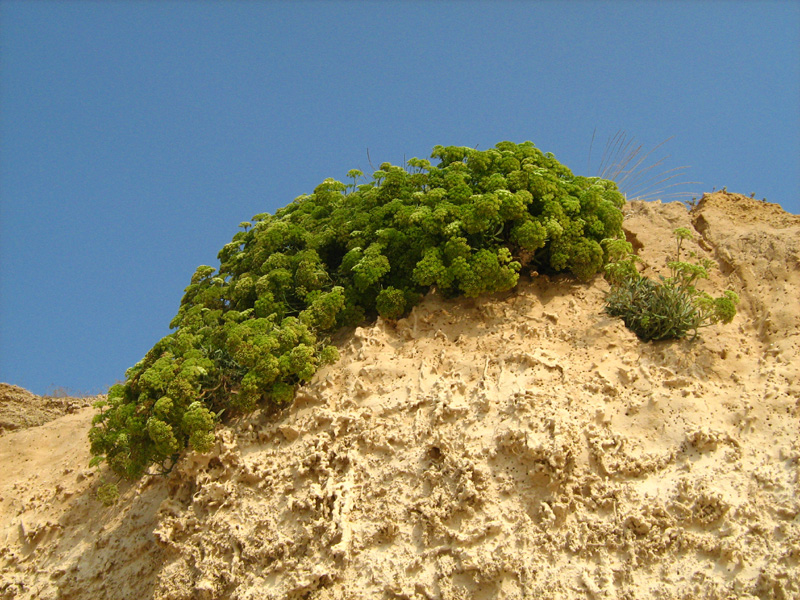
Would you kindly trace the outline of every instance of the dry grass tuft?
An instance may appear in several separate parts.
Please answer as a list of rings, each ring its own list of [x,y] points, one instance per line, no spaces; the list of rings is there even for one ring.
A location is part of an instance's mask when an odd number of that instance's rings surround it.
[[[648,151],[644,151],[642,145],[636,143],[634,137],[629,137],[625,131],[621,130],[614,135],[608,138],[595,176],[615,181],[627,200],[679,200],[690,206],[699,193],[688,189],[680,189],[690,185],[700,185],[698,182],[681,179],[690,166],[682,166],[664,169],[665,163],[670,158],[669,154],[650,163],[654,153],[672,138],[668,138]],[[591,155],[596,135],[596,128],[590,145],[588,169],[591,173]]]

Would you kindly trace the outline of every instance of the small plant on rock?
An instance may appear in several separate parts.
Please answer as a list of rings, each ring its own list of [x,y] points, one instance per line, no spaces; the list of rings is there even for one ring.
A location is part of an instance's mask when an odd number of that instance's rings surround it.
[[[668,277],[660,276],[658,281],[642,276],[636,266],[638,259],[632,252],[631,244],[621,239],[605,240],[604,244],[609,261],[605,268],[606,279],[612,286],[606,297],[605,310],[609,315],[622,318],[626,326],[644,341],[652,341],[683,338],[691,331],[693,340],[700,329],[720,322],[729,324],[735,315],[739,297],[735,292],[727,290],[717,299],[695,287],[698,280],[708,278],[708,270],[714,266],[713,261],[703,258],[691,263],[681,260],[682,242],[693,237],[687,228],[679,228],[674,231],[677,243],[675,260],[667,263],[670,273]],[[695,253],[690,253],[690,258],[696,258]]]
[[[113,483],[105,483],[99,486],[96,493],[98,500],[106,506],[112,506],[119,500],[119,491],[117,485]]]

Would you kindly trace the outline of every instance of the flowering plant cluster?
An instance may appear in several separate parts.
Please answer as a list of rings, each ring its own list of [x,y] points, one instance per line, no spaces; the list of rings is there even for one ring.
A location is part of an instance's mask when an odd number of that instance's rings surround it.
[[[683,240],[692,239],[692,233],[687,228],[679,228],[674,231],[677,243],[675,260],[667,263],[669,276],[660,276],[657,281],[641,275],[636,267],[637,258],[632,252],[632,245],[621,239],[606,240],[605,244],[609,260],[605,268],[606,278],[612,286],[606,297],[606,312],[612,316],[622,318],[625,324],[643,341],[652,341],[683,338],[691,332],[695,338],[699,329],[721,322],[729,324],[736,314],[739,296],[729,289],[716,298],[696,287],[697,280],[708,279],[708,271],[715,265],[708,259],[699,259],[691,252],[690,256],[695,262],[681,260]]]
[[[175,331],[159,341],[126,375],[125,383],[113,386],[94,419],[90,440],[95,463],[105,460],[118,475],[136,479],[153,466],[167,471],[186,446],[205,452],[214,442],[214,427],[222,415],[248,412],[263,403],[281,406],[291,401],[297,385],[308,381],[322,365],[336,361],[339,354],[327,340],[336,330],[380,315],[390,320],[402,317],[433,287],[446,296],[475,296],[513,289],[523,269],[545,273],[567,272],[586,281],[604,268],[603,239],[620,237],[624,199],[613,182],[597,178],[577,177],[550,154],[543,153],[531,143],[502,142],[490,150],[436,146],[430,160],[410,159],[404,167],[383,163],[370,179],[357,170],[347,172],[350,184],[328,179],[274,214],[260,214],[239,225],[241,229],[219,253],[220,267],[200,266],[192,277],[171,326]]]

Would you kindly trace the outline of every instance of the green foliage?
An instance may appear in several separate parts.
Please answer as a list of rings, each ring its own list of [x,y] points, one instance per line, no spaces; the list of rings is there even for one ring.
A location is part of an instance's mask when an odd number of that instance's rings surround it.
[[[389,319],[398,319],[404,315],[407,303],[404,291],[390,286],[380,291],[376,299],[376,311],[383,317]]]
[[[699,329],[717,323],[730,323],[735,315],[739,297],[732,291],[726,290],[721,297],[713,298],[707,293],[697,289],[695,285],[698,279],[708,279],[708,270],[714,265],[709,259],[701,259],[696,262],[681,261],[682,242],[687,239],[692,239],[692,233],[686,228],[678,228],[674,232],[677,241],[676,260],[667,263],[670,273],[670,277],[663,277],[657,282],[640,275],[636,267],[637,258],[632,252],[632,246],[627,242],[617,239],[604,241],[609,260],[605,268],[606,278],[612,286],[606,297],[606,310],[610,315],[622,318],[628,328],[635,332],[639,338],[645,341],[683,338],[691,331],[695,338]]]
[[[96,495],[99,501],[106,506],[112,506],[119,500],[119,491],[117,485],[113,483],[106,483],[99,486],[96,492]]]
[[[273,215],[262,213],[240,224],[240,229],[219,253],[220,267],[200,266],[191,278],[171,327],[175,330],[156,344],[126,375],[125,383],[113,387],[96,415],[90,435],[92,453],[122,477],[137,478],[153,466],[166,472],[187,446],[203,453],[213,445],[215,425],[223,414],[245,413],[264,403],[280,406],[291,401],[296,386],[310,380],[319,367],[339,359],[328,338],[339,329],[379,315],[394,320],[406,314],[433,287],[446,296],[474,296],[513,289],[523,269],[545,273],[567,272],[587,281],[603,268],[602,239],[620,237],[624,199],[612,181],[574,176],[568,168],[530,143],[503,142],[488,150],[435,146],[431,161],[412,158],[405,168],[384,162],[368,182],[361,170],[348,171],[349,185],[329,178]]]

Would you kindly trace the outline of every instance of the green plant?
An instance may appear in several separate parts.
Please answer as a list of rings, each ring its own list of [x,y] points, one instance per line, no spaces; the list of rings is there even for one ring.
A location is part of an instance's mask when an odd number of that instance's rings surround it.
[[[101,485],[97,488],[96,495],[99,501],[106,506],[111,506],[117,502],[119,498],[119,493],[118,486],[113,483],[106,483]]]
[[[508,290],[515,286],[523,268],[545,273],[567,272],[587,281],[603,268],[602,239],[621,236],[623,198],[613,181],[575,176],[551,154],[543,153],[531,143],[503,142],[486,151],[454,146],[435,146],[431,161],[413,158],[403,167],[382,163],[369,182],[357,184],[362,172],[349,170],[350,186],[330,178],[276,213],[255,215],[219,253],[220,267],[200,266],[192,277],[171,326],[175,331],[158,342],[127,374],[125,382],[111,387],[107,399],[100,401],[90,434],[93,462],[106,461],[116,474],[135,479],[155,466],[158,472],[168,471],[185,447],[205,452],[214,442],[214,427],[222,416],[248,412],[261,404],[281,407],[292,400],[296,386],[310,380],[320,366],[337,360],[339,354],[327,341],[336,330],[380,315],[390,320],[402,317],[433,287],[446,296],[471,296]]]
[[[675,260],[667,263],[670,275],[655,281],[641,275],[636,266],[638,259],[632,252],[632,245],[620,239],[605,240],[604,244],[609,260],[605,268],[606,278],[611,286],[605,300],[605,310],[609,315],[622,318],[626,326],[644,341],[684,338],[691,331],[696,338],[699,329],[721,322],[729,323],[735,315],[739,297],[733,291],[727,290],[720,297],[714,298],[707,293],[697,289],[696,281],[708,278],[708,271],[714,264],[708,259],[700,259],[695,262],[681,261],[683,240],[692,239],[692,233],[687,228],[679,228],[674,231],[677,243]]]

